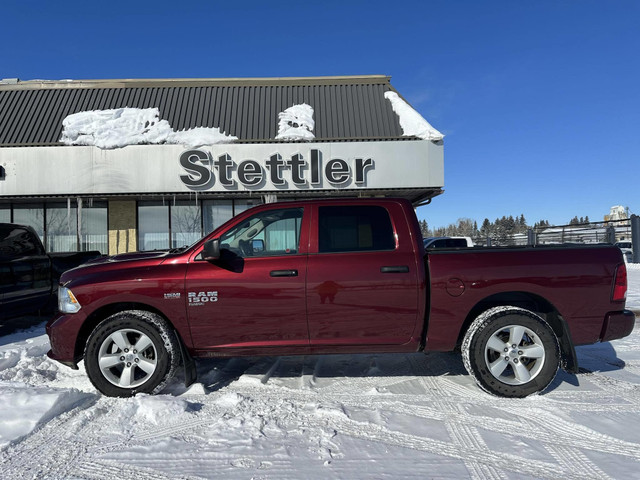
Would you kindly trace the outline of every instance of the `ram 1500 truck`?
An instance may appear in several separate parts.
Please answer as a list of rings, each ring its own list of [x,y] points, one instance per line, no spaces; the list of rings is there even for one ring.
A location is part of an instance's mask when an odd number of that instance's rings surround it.
[[[614,246],[444,249],[425,252],[418,223],[410,202],[400,199],[343,199],[264,204],[240,214],[192,246],[168,251],[125,254],[98,260],[63,274],[59,291],[59,315],[46,325],[51,344],[50,357],[74,368],[83,357],[88,375],[97,389],[109,396],[131,396],[138,392],[157,393],[183,363],[187,385],[195,379],[194,357],[443,351],[461,349],[465,367],[483,389],[500,396],[521,397],[546,389],[560,367],[577,373],[575,346],[624,337],[632,331],[636,317],[625,309],[626,271],[620,250]]]
[[[70,253],[46,253],[43,244],[33,228],[19,224],[0,223],[0,322],[4,327],[6,320],[45,311],[50,313],[55,310],[58,284],[62,273],[102,254],[97,251]]]

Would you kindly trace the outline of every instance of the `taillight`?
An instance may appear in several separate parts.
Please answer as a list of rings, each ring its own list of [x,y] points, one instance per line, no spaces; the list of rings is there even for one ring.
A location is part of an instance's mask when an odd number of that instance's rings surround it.
[[[616,272],[614,280],[612,295],[612,301],[626,301],[627,285],[627,270],[625,264],[621,264],[616,268]]]

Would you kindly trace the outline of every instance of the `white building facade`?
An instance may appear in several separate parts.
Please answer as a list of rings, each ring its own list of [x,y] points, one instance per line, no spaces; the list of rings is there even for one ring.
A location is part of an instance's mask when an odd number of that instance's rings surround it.
[[[395,92],[386,76],[278,79],[166,80],[121,80],[65,82],[20,82],[0,85],[0,221],[32,225],[44,241],[48,251],[98,250],[111,254],[142,250],[174,248],[192,243],[243,210],[266,201],[327,197],[400,196],[420,205],[444,191],[443,141],[433,129],[426,138],[405,134],[406,127],[384,92]],[[79,123],[73,126],[73,139],[69,141],[70,116],[83,112],[110,112],[109,121],[130,112],[144,112],[158,108],[159,122],[171,134],[188,134],[168,143],[166,137],[153,144],[154,122],[142,122],[136,141],[100,147],[99,134],[113,140],[116,124]],[[193,138],[208,128],[226,132],[224,143],[206,144],[206,137]],[[282,115],[288,108],[305,104],[312,120]],[[305,136],[294,133],[305,126]],[[283,122],[290,132],[283,137]]]

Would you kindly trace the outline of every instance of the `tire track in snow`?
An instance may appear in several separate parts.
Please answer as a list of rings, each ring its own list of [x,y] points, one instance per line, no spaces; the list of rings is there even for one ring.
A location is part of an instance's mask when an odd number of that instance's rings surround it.
[[[83,455],[85,448],[84,443],[75,439],[82,438],[81,432],[90,427],[91,422],[95,416],[95,409],[91,408],[96,403],[94,399],[88,399],[85,403],[76,407],[53,419],[36,430],[16,444],[11,445],[0,453],[0,478],[5,480],[30,478],[67,478],[69,466],[73,464],[75,460]]]
[[[459,448],[464,450],[489,451],[488,447],[477,430],[471,426],[446,422],[447,429],[453,441],[457,444]],[[478,462],[465,460],[465,465],[469,471],[471,479],[491,479],[500,480],[507,479],[505,475],[496,469],[494,465],[483,464]]]
[[[533,409],[526,405],[512,405],[508,407],[499,407],[487,404],[481,406],[495,408],[514,420],[501,418],[491,415],[484,416],[469,414],[464,407],[479,406],[462,399],[454,399],[450,401],[441,399],[431,401],[429,405],[416,405],[395,400],[389,402],[376,398],[368,401],[364,398],[358,399],[356,403],[357,408],[380,408],[400,414],[410,414],[419,418],[446,422],[452,425],[459,425],[460,430],[469,426],[499,433],[517,432],[517,436],[540,442],[552,449],[559,443],[574,448],[621,455],[636,459],[640,458],[640,444],[617,439],[600,433],[575,423],[562,420],[543,409]],[[346,405],[349,399],[341,399]]]
[[[124,478],[132,478],[138,480],[195,480],[202,479],[202,477],[198,477],[172,474],[166,475],[145,467],[126,465],[121,463],[108,460],[100,460],[92,459],[89,461],[84,461],[76,464],[71,472],[75,478],[90,480],[121,480]]]
[[[612,478],[594,464],[589,458],[580,451],[574,448],[570,448],[559,442],[551,449],[547,449],[549,452],[563,468],[565,470],[569,470],[584,478],[594,477],[605,480]]]
[[[370,441],[422,451],[470,462],[500,469],[506,472],[534,472],[544,478],[555,479],[570,479],[599,478],[594,475],[587,476],[574,474],[573,471],[560,468],[558,464],[518,456],[502,452],[496,453],[490,450],[479,450],[475,448],[461,449],[455,444],[442,441],[389,430],[377,424],[357,422],[349,419],[338,419],[334,417],[332,423],[338,432]]]

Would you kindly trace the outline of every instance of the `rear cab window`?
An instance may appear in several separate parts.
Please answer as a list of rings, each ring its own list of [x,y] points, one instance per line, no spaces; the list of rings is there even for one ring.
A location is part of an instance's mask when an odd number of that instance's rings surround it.
[[[6,257],[32,256],[39,255],[45,255],[38,238],[33,233],[26,229],[18,226],[10,225],[0,225],[0,255]]]

